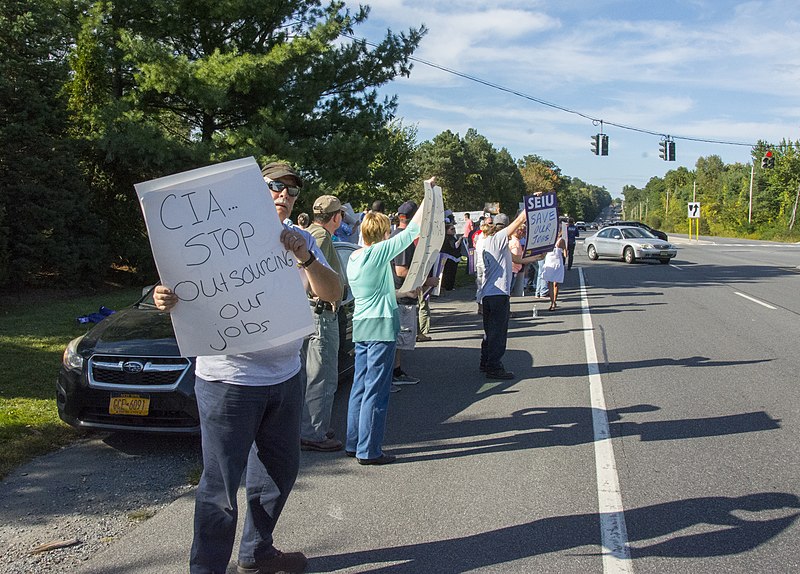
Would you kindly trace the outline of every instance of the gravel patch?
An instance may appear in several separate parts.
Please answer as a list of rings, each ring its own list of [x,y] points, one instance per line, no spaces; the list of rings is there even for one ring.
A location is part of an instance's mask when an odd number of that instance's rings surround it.
[[[0,574],[34,574],[70,571],[113,543],[133,528],[145,527],[148,519],[193,487],[189,480],[201,469],[199,437],[137,435],[116,433],[81,441],[58,451],[39,458],[15,470],[0,483]],[[49,543],[63,544],[63,547],[36,553],[30,552]]]

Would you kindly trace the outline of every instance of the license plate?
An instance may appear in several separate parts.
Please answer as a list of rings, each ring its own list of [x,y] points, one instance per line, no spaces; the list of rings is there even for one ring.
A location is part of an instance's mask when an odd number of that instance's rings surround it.
[[[147,416],[149,412],[149,406],[150,400],[147,396],[127,394],[121,395],[113,395],[110,400],[109,409],[109,414],[114,415],[124,415]]]
[[[666,257],[671,255],[671,253],[667,251],[662,251],[661,250],[660,255]]]

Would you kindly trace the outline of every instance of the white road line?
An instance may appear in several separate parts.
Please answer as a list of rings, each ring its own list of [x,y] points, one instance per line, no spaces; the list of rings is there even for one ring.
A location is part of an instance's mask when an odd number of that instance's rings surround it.
[[[758,304],[770,309],[775,310],[778,308],[752,297],[742,293],[738,292],[733,292],[737,295]]]
[[[683,271],[683,268],[674,264],[670,264],[670,267],[672,267],[679,270]]]
[[[583,270],[579,269],[584,340],[589,377],[593,425],[599,512],[601,529],[601,543],[603,547],[603,574],[633,574],[633,569],[628,544],[627,532],[615,459],[608,421],[606,406],[593,334],[593,328]]]

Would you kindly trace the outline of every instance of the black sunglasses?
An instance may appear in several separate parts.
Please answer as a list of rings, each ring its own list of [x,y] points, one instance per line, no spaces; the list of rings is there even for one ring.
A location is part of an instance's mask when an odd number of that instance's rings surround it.
[[[300,192],[300,187],[289,186],[280,181],[272,180],[268,180],[267,183],[269,189],[277,193],[281,193],[285,188],[289,196],[293,197],[297,197]]]

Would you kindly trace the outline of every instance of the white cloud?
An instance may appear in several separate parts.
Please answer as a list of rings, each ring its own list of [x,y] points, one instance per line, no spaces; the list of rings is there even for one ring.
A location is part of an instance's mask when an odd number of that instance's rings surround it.
[[[494,2],[427,0],[379,0],[372,3],[372,39],[382,37],[387,27],[397,31],[424,23],[430,30],[414,56],[589,116],[659,134],[739,142],[800,140],[800,60],[800,10],[795,0],[764,0],[745,2],[690,1],[657,4],[632,0],[575,0],[565,3],[519,0]],[[622,174],[639,174],[641,185],[657,170],[677,167],[657,160],[657,136],[606,126],[612,138],[611,156],[600,161],[589,152],[589,136],[600,129],[589,120],[416,62],[411,78],[389,84],[387,92],[400,94],[399,114],[408,123],[417,123],[425,140],[447,129],[462,134],[474,127],[498,148],[507,147],[514,157],[537,152],[562,165],[566,173],[593,183],[593,173],[610,182]],[[721,154],[732,161],[749,161],[749,148],[680,142],[678,158],[691,168],[697,155]]]

